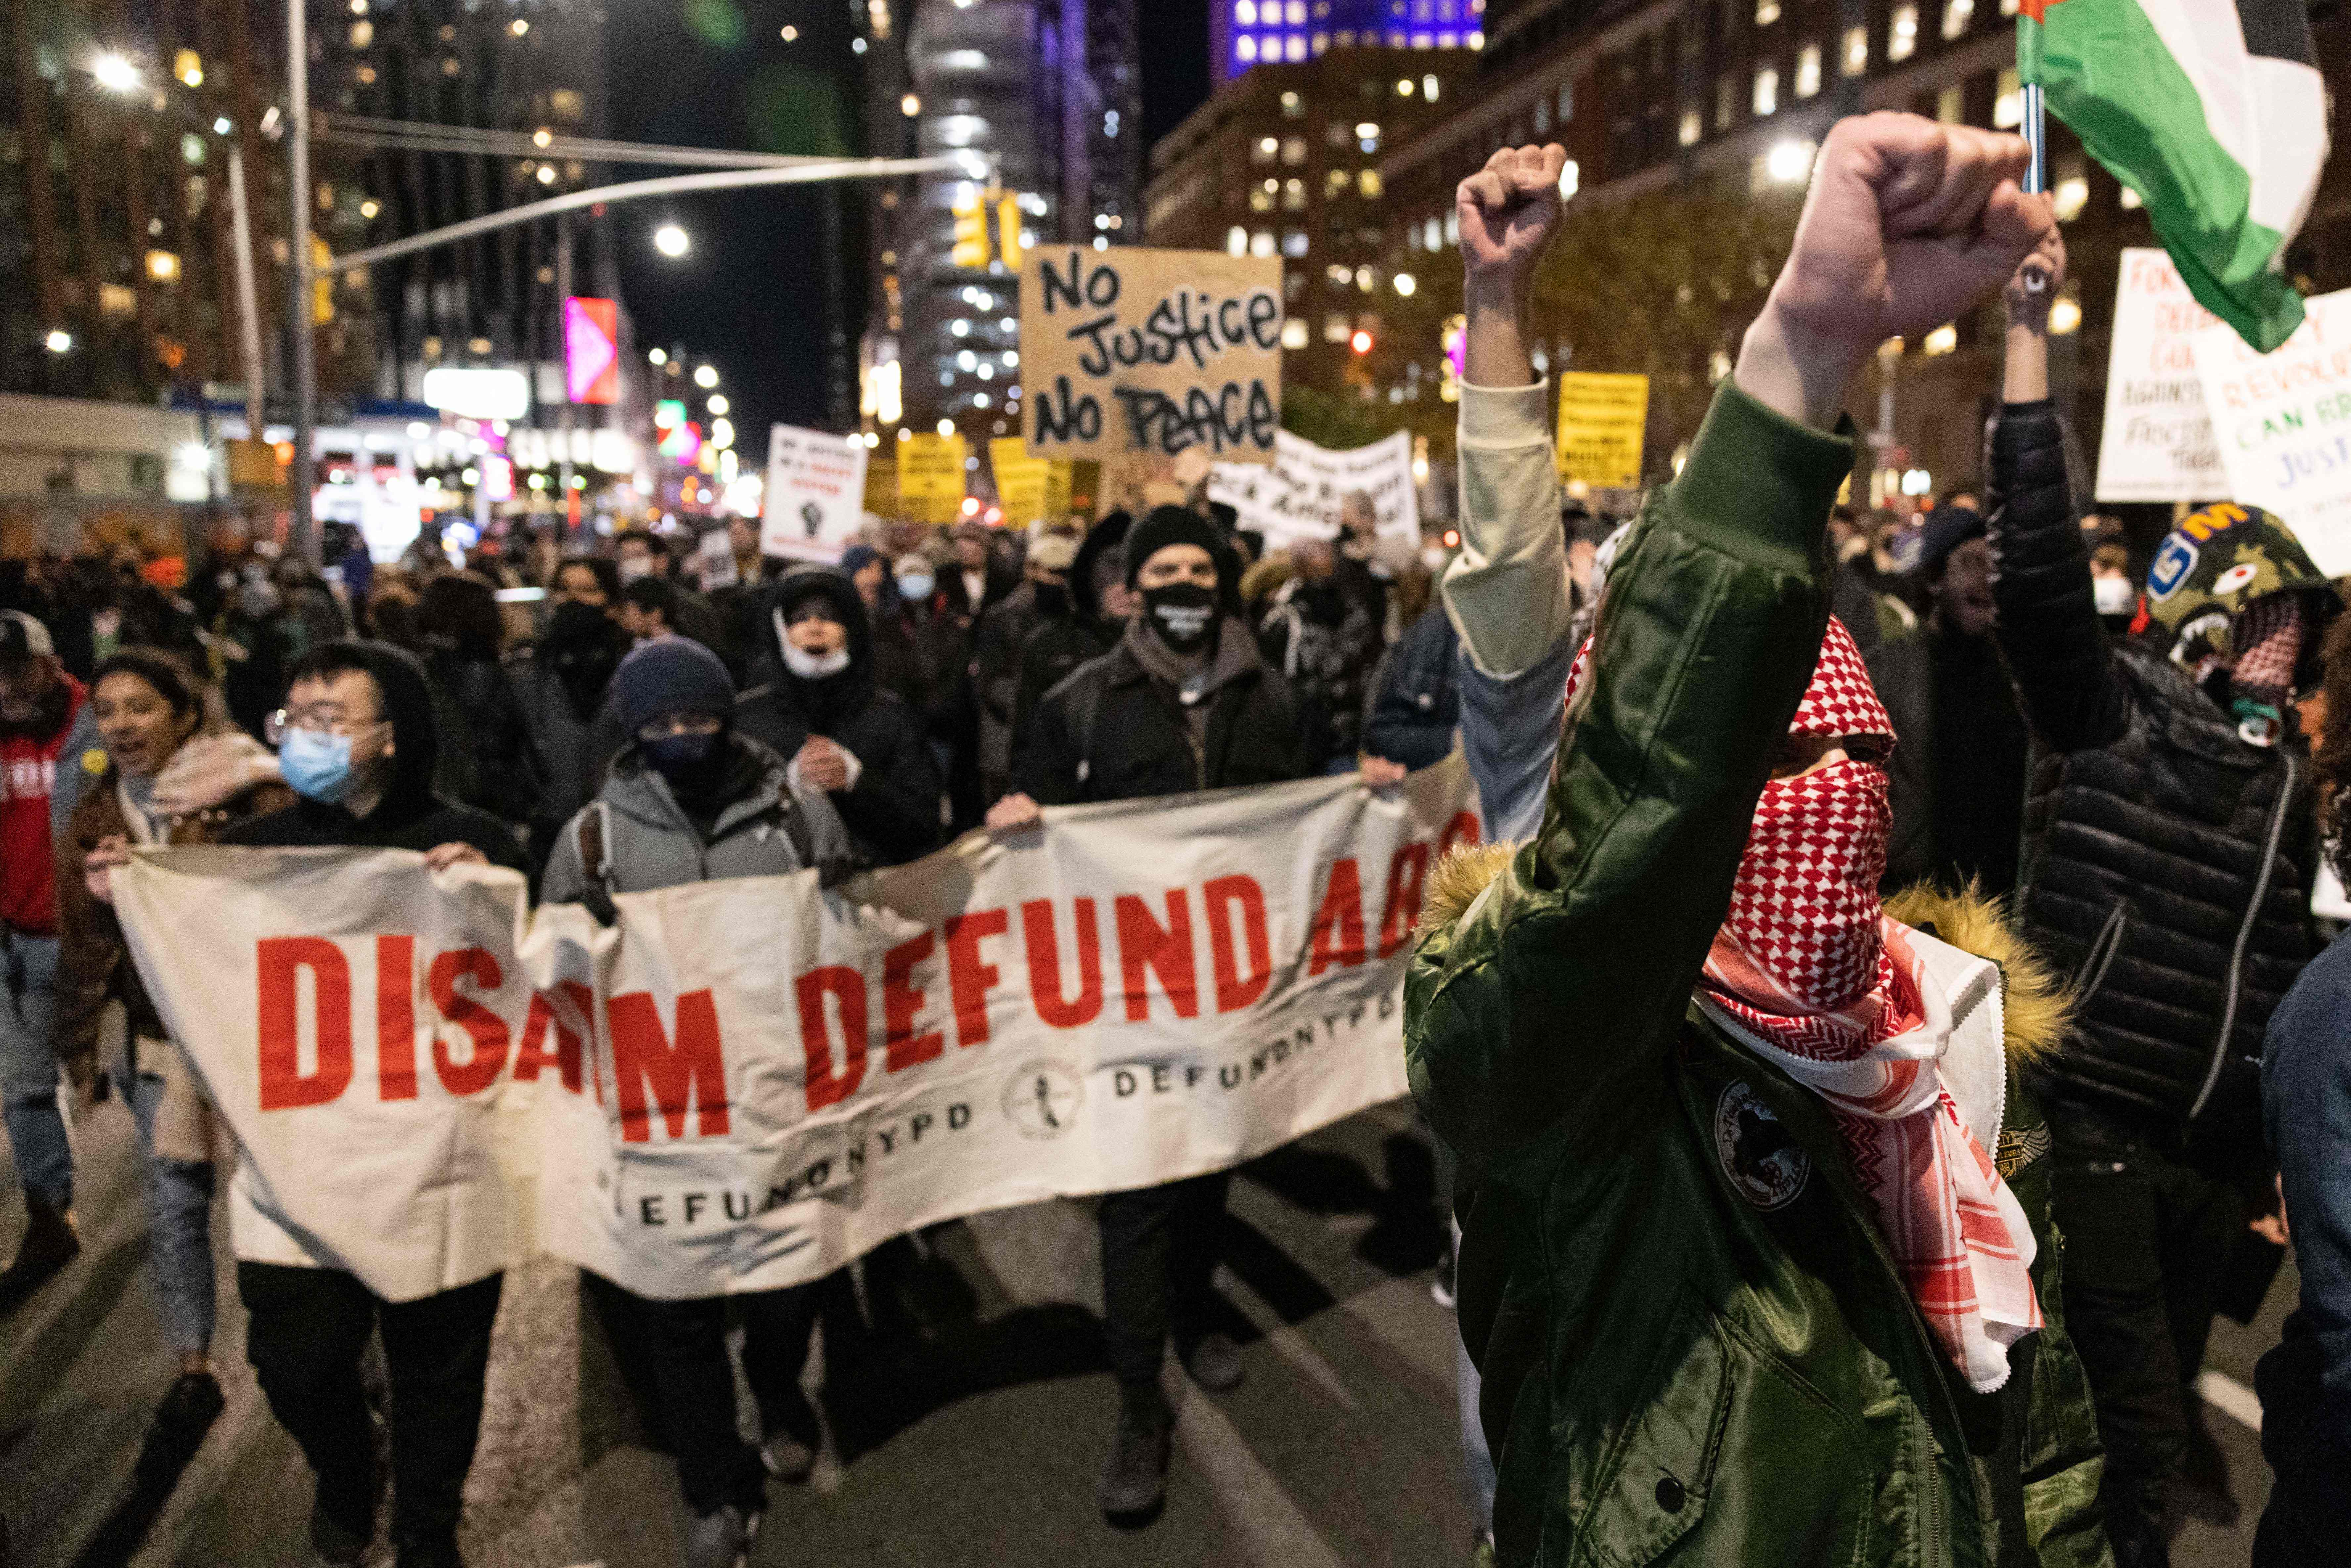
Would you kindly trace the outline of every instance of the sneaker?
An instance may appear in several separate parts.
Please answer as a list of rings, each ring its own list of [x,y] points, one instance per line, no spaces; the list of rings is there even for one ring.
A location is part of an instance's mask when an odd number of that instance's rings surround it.
[[[1224,1333],[1208,1332],[1185,1350],[1181,1359],[1194,1384],[1210,1393],[1224,1393],[1238,1387],[1243,1380],[1244,1367],[1238,1349],[1233,1340]]]
[[[758,1514],[730,1505],[696,1518],[690,1527],[684,1560],[684,1568],[744,1568],[761,1518]]]
[[[786,1430],[768,1435],[759,1446],[759,1458],[768,1473],[778,1480],[793,1484],[805,1482],[812,1472],[816,1453],[813,1447]]]
[[[1113,1447],[1099,1487],[1098,1499],[1104,1516],[1114,1521],[1144,1519],[1155,1514],[1164,1502],[1166,1470],[1169,1463],[1172,1415],[1156,1384],[1123,1386]]]
[[[1441,1307],[1448,1311],[1455,1310],[1457,1305],[1456,1259],[1454,1251],[1449,1246],[1441,1256],[1430,1285],[1431,1298]]]
[[[13,1312],[78,1257],[81,1248],[77,1228],[71,1213],[38,1199],[27,1199],[28,1228],[16,1253],[0,1277],[0,1313]]]

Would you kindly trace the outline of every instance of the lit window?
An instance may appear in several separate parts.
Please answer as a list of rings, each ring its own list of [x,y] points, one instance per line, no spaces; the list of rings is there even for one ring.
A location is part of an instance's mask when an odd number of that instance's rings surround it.
[[[2119,194],[2120,206],[2125,210],[2137,210],[2144,206],[2143,199],[2137,190],[2126,184],[2121,187]]]
[[[2020,8],[2019,0],[2001,0],[2000,8],[2001,15],[2004,17],[2015,16]]]
[[[1327,52],[1330,47],[1330,35],[1324,32],[1317,31],[1311,36],[1310,49],[1312,55],[1319,57]]]
[[[2002,69],[1998,76],[1993,119],[1994,127],[2001,129],[2016,129],[2022,120],[2020,75],[2015,68]]]
[[[1867,26],[1855,26],[1846,30],[1844,39],[1841,70],[1843,75],[1849,77],[1860,76],[1866,70],[1869,60],[1869,38]]]
[[[1291,229],[1285,232],[1282,238],[1281,249],[1284,256],[1293,259],[1306,256],[1309,249],[1309,236],[1303,229]]]
[[[1563,162],[1559,186],[1562,200],[1572,200],[1580,188],[1580,165],[1576,160],[1569,159]]]
[[[1285,183],[1283,193],[1283,208],[1288,211],[1303,211],[1306,205],[1306,193],[1303,179],[1292,178]]]
[[[1966,34],[1970,25],[1974,9],[1974,0],[1945,0],[1941,29],[1943,37],[1947,40],[1958,39]]]
[[[1284,321],[1281,333],[1281,342],[1284,349],[1294,351],[1305,349],[1310,341],[1310,330],[1306,321],[1297,318],[1291,318]]]
[[[1942,123],[1957,125],[1963,121],[1965,114],[1965,97],[1963,86],[1955,84],[1942,88],[1938,94],[1937,120]]]
[[[1445,239],[1443,225],[1437,217],[1430,217],[1424,223],[1422,230],[1423,248],[1431,251],[1436,251],[1441,248]]]
[[[1332,263],[1326,267],[1326,282],[1332,288],[1344,288],[1352,283],[1353,275],[1351,270],[1343,264]]]
[[[1956,326],[1948,323],[1928,332],[1921,342],[1924,354],[1930,356],[1950,353],[1958,348]]]
[[[1270,212],[1274,205],[1274,193],[1264,186],[1255,186],[1250,190],[1249,204],[1252,212]]]
[[[1294,135],[1283,139],[1280,161],[1285,165],[1295,167],[1302,164],[1306,162],[1308,148],[1306,140],[1303,136]]]
[[[1286,91],[1281,95],[1280,103],[1283,118],[1295,120],[1302,118],[1306,110],[1301,97],[1297,91]]]
[[[1350,183],[1347,172],[1341,169],[1326,170],[1325,200],[1333,199],[1344,193]]]
[[[1458,209],[1447,213],[1444,218],[1443,231],[1445,243],[1448,245],[1458,245],[1459,239]]]
[[[1254,0],[1236,0],[1234,14],[1236,24],[1246,26],[1255,26],[1257,20],[1257,9]]]
[[[1350,337],[1352,330],[1349,318],[1342,313],[1332,312],[1326,315],[1323,331],[1324,340],[1333,342],[1346,342]]]
[[[1256,43],[1252,37],[1245,34],[1236,38],[1235,46],[1236,57],[1242,62],[1255,62],[1257,56]]]
[[[1249,238],[1247,230],[1243,226],[1236,225],[1228,229],[1226,238],[1226,249],[1228,255],[1238,256],[1245,255],[1248,247]]]
[[[1782,14],[1781,0],[1756,0],[1754,17],[1755,23],[1759,27],[1771,25],[1779,19]]]
[[[1796,99],[1808,99],[1820,91],[1822,74],[1822,52],[1818,43],[1807,43],[1799,51],[1793,87]]]
[[[1917,46],[1918,31],[1918,9],[1916,4],[1905,4],[1896,7],[1891,16],[1887,50],[1888,60],[1897,62],[1911,57]]]
[[[363,49],[371,46],[373,32],[372,22],[362,20],[352,24],[349,32],[350,46],[355,49]]]
[[[195,131],[183,132],[181,141],[181,149],[183,162],[191,167],[200,167],[204,164],[207,155],[207,146],[203,137]]]
[[[1274,256],[1276,250],[1275,237],[1270,231],[1259,231],[1251,235],[1250,255],[1261,258]]]
[[[2053,189],[2054,214],[2062,222],[2073,222],[2086,206],[2089,192],[2087,179],[2079,173],[2058,181]]]
[[[1267,163],[1273,162],[1279,151],[1280,143],[1278,138],[1268,136],[1259,139],[1253,146],[1252,162]]]
[[[1307,57],[1306,41],[1304,37],[1292,35],[1286,42],[1284,48],[1287,59],[1295,62],[1303,60]]]
[[[161,249],[150,249],[145,256],[145,266],[148,276],[154,282],[167,284],[176,282],[181,275],[181,260],[176,253]]]
[[[1752,94],[1752,111],[1757,118],[1767,117],[1776,112],[1778,105],[1779,73],[1775,67],[1759,67],[1754,74]]]
[[[1422,90],[1424,99],[1431,103],[1437,101],[1439,97],[1439,82],[1437,77],[1432,74],[1425,76],[1422,81]]]
[[[1558,90],[1556,119],[1562,126],[1572,121],[1574,112],[1574,88],[1573,82],[1562,84]]]
[[[134,290],[128,286],[113,283],[101,283],[99,287],[99,308],[102,315],[110,318],[127,318],[136,314],[137,299]]]
[[[1383,193],[1382,179],[1377,170],[1366,169],[1360,172],[1358,179],[1358,188],[1361,194],[1365,200],[1378,200]]]
[[[1293,26],[1303,26],[1307,20],[1306,5],[1305,0],[1288,0],[1287,10],[1287,20]]]
[[[1367,265],[1357,267],[1354,274],[1354,280],[1360,291],[1369,293],[1376,289],[1379,280],[1377,269]]]
[[[1551,126],[1551,111],[1549,100],[1545,98],[1537,100],[1534,106],[1532,120],[1534,131],[1539,135],[1548,131]]]
[[[1684,111],[1680,118],[1677,141],[1681,146],[1696,145],[1702,134],[1702,117],[1698,110],[1690,109]]]
[[[1733,77],[1727,73],[1718,79],[1714,119],[1716,131],[1719,131],[1728,130],[1735,116],[1736,85]]]

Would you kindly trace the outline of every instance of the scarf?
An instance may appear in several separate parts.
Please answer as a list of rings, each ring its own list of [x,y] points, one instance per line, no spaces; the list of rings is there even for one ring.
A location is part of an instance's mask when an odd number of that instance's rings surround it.
[[[2235,618],[2231,630],[2233,659],[2230,672],[2233,696],[2276,710],[2283,707],[2293,696],[2305,632],[2301,595],[2283,591],[2265,596],[2246,606]]]
[[[1938,1067],[1954,1029],[1949,999],[1926,978],[1908,928],[1884,916],[1878,892],[1892,825],[1886,774],[1879,762],[1847,758],[1796,778],[1770,780],[1759,800],[1726,915],[1704,966],[1697,998],[1708,1014],[1825,1102],[1896,1267],[1938,1346],[1978,1392],[1997,1390],[2010,1376],[2008,1348],[2043,1322],[2029,1271],[2036,1246],[2024,1213],[1942,1083]],[[1848,632],[1832,618],[1810,685],[1790,727],[1791,735],[1894,743],[1893,729]]]

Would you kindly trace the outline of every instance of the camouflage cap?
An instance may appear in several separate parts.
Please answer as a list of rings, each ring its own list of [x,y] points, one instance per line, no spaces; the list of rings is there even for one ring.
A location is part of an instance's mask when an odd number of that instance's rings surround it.
[[[2190,515],[2165,538],[2153,560],[2147,584],[2147,608],[2152,618],[2172,634],[2171,658],[2192,672],[2231,653],[2231,630],[2237,615],[2256,601],[2283,592],[2304,591],[2320,600],[2317,620],[2330,618],[2340,603],[2333,586],[2281,519],[2259,508],[2221,502]],[[2305,643],[2314,653],[2318,640],[2314,634]]]

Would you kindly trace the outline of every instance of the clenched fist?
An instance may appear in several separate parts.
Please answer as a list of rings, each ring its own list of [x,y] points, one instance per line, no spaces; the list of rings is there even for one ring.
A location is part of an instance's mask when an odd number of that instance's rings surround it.
[[[1563,207],[1559,184],[1567,156],[1562,147],[1555,144],[1501,149],[1494,153],[1481,171],[1460,183],[1456,194],[1460,248],[1469,277],[1518,283],[1530,275],[1560,223]]]
[[[1909,114],[1880,112],[1840,121],[1825,141],[1789,258],[1744,346],[1737,376],[1742,388],[1779,411],[1824,425],[1834,419],[1845,382],[1886,338],[1917,336],[1956,317],[2003,286],[2055,221],[2047,195],[2024,195],[2017,183],[2028,162],[2027,144],[2018,136],[1939,123]]]

